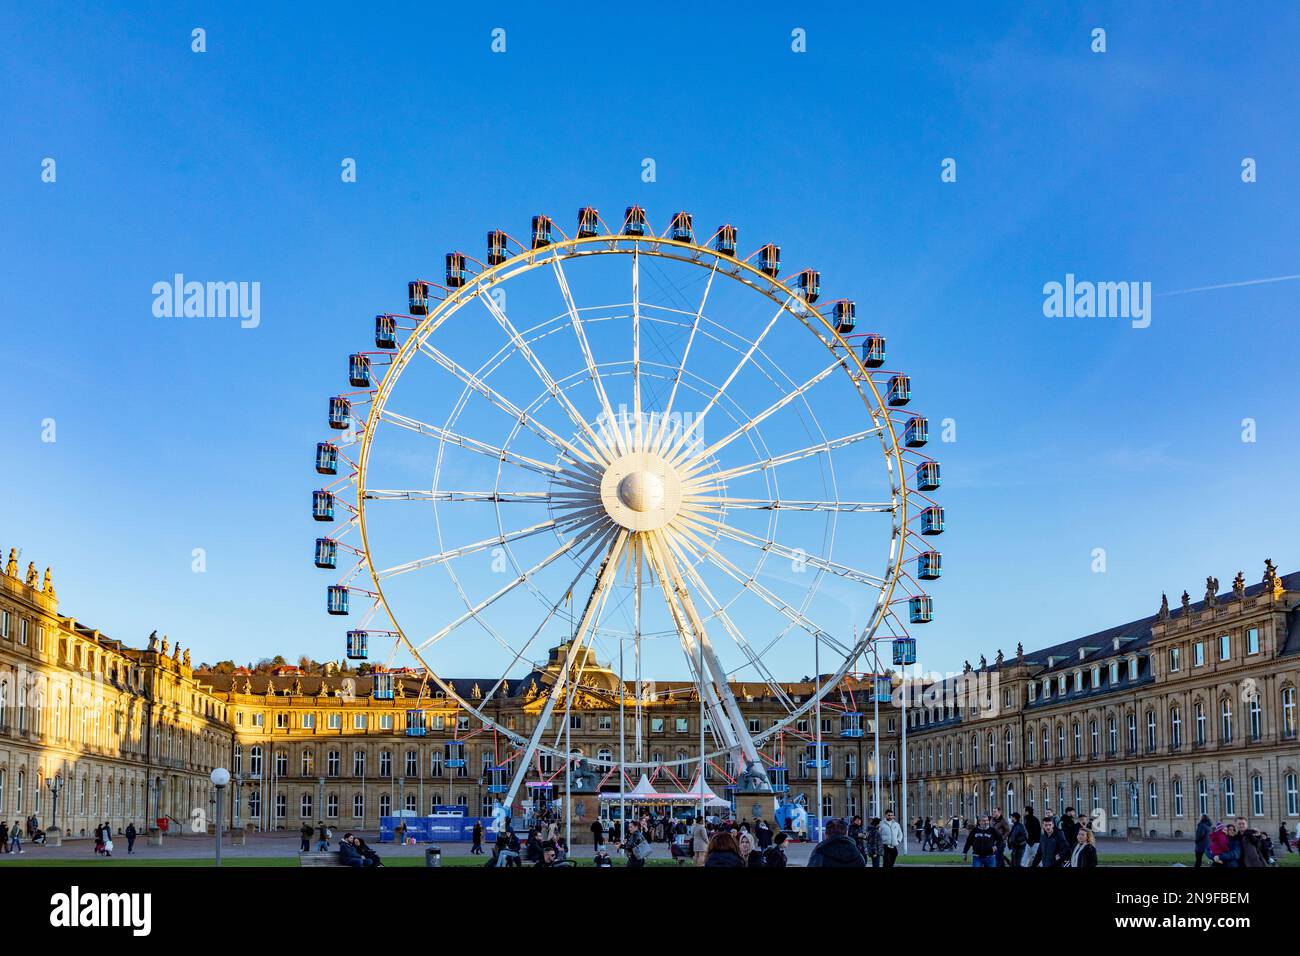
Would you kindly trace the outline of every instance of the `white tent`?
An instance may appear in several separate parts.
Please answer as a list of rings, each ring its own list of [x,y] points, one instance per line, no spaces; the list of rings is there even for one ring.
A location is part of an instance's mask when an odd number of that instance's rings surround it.
[[[661,798],[673,795],[663,794],[655,790],[645,774],[643,773],[635,787],[624,794],[617,793],[603,792],[599,795],[601,800],[612,800],[617,801],[622,799],[635,800],[643,800]]]
[[[703,798],[704,806],[730,806],[730,802],[716,795],[698,775],[689,790],[680,795],[683,801],[698,802]]]

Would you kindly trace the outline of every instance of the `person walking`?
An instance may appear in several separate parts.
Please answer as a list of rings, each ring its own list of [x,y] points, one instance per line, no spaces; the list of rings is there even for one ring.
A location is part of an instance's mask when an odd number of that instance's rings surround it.
[[[589,828],[592,834],[593,846],[598,849],[605,843],[605,832],[603,823],[599,816],[595,818]]]
[[[1285,820],[1279,824],[1279,829],[1278,834],[1279,842],[1285,849],[1286,853],[1292,853],[1292,847],[1291,842],[1292,838],[1289,832]]]
[[[1013,868],[1023,868],[1025,861],[1025,854],[1028,841],[1027,829],[1021,819],[1021,815],[1014,811],[1011,815],[1011,826],[1006,838],[1010,865]]]
[[[127,849],[128,855],[133,854],[134,843],[137,837],[137,832],[133,822],[129,822],[124,832],[127,842]]]
[[[764,864],[762,851],[756,848],[754,839],[749,832],[743,832],[739,835],[738,842],[741,858],[747,868],[761,868]]]
[[[783,831],[779,831],[775,835],[772,843],[763,853],[763,866],[767,868],[787,868],[788,862],[784,846],[789,836]]]
[[[1067,845],[1073,847],[1076,840],[1078,830],[1081,826],[1075,816],[1075,808],[1071,807],[1067,807],[1062,818],[1057,825],[1057,829],[1061,831],[1067,841]]]
[[[476,820],[472,829],[471,834],[472,845],[471,848],[471,855],[483,855],[483,826],[481,820]]]
[[[1056,828],[1054,818],[1048,817],[1042,821],[1042,831],[1035,856],[1030,866],[1045,868],[1060,868],[1068,865],[1072,849],[1065,839],[1063,833]]]
[[[627,867],[644,867],[651,853],[651,846],[637,821],[631,820],[628,824],[628,835],[622,846],[623,851],[627,859]]]
[[[1004,854],[1011,828],[1010,823],[1004,815],[1000,807],[994,807],[990,820],[990,824],[998,833],[1003,847],[999,849],[996,866],[1004,868],[1007,864]]]
[[[898,854],[903,842],[903,834],[901,826],[894,818],[893,810],[887,810],[880,826],[880,835],[883,852],[884,868],[892,868],[895,864]]]
[[[1194,848],[1195,854],[1195,867],[1201,867],[1203,863],[1203,858],[1209,850],[1210,837],[1214,827],[1210,817],[1203,813],[1196,827]]]
[[[692,828],[691,837],[692,850],[695,866],[700,867],[706,865],[706,858],[709,846],[709,835],[703,816],[697,815]]]
[[[1022,862],[1022,866],[1030,866],[1040,842],[1042,829],[1040,820],[1035,816],[1032,805],[1025,805],[1025,814],[1023,820],[1025,826],[1027,841],[1024,858]]]
[[[1001,836],[991,824],[988,814],[981,814],[974,829],[969,832],[962,852],[964,858],[973,852],[972,867],[980,867],[993,868],[997,866],[997,858],[1001,855],[1003,844]]]
[[[827,821],[825,825],[825,838],[814,849],[807,863],[807,867],[846,868],[866,868],[866,863],[855,842],[847,836],[847,826],[843,820],[838,818]]]
[[[1076,841],[1073,847],[1068,865],[1071,868],[1095,868],[1098,864],[1098,859],[1094,835],[1088,827],[1079,827],[1076,836]]]
[[[770,826],[760,813],[755,819],[754,826],[754,835],[757,842],[757,848],[760,852],[764,852],[772,845],[773,837],[773,832]]]
[[[318,821],[317,830],[317,852],[329,852],[329,842],[332,834],[330,828],[322,822]]]
[[[12,828],[10,832],[10,853],[24,853],[21,847],[21,840],[22,830],[21,821],[15,820]]]
[[[881,842],[881,820],[877,817],[873,817],[863,832],[862,848],[864,856],[870,860],[872,868],[878,868],[880,864],[882,843]]]

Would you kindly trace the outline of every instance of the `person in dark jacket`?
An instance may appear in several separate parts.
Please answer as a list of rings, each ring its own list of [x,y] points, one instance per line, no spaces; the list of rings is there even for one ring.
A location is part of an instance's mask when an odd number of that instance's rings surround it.
[[[872,817],[863,835],[863,855],[870,860],[872,867],[880,867],[882,852],[880,822],[879,817]]]
[[[1081,826],[1076,835],[1076,842],[1072,850],[1068,866],[1072,868],[1095,868],[1097,864],[1097,854],[1094,837],[1091,830]]]
[[[125,835],[127,842],[127,848],[128,856],[132,854],[135,841],[137,837],[137,832],[133,822],[129,822],[125,831]]]
[[[1036,853],[1030,867],[1059,868],[1068,866],[1072,849],[1065,839],[1063,834],[1056,827],[1053,819],[1049,818],[1042,821],[1042,831]]]
[[[309,852],[311,838],[314,832],[314,828],[309,824],[304,822],[300,829],[300,852],[304,853]]]
[[[1057,825],[1057,829],[1061,831],[1066,840],[1067,844],[1072,850],[1077,838],[1077,834],[1081,825],[1075,816],[1075,809],[1072,807],[1067,807],[1062,818]]]
[[[742,868],[745,864],[741,857],[740,850],[737,840],[729,831],[721,830],[711,838],[705,862],[705,867],[721,867]]]
[[[856,845],[847,835],[847,827],[843,820],[835,819],[827,822],[825,826],[825,838],[814,849],[807,863],[807,867],[866,868],[866,862]]]
[[[1011,815],[1011,827],[1006,839],[1010,860],[1010,867],[1019,868],[1023,866],[1026,847],[1028,843],[1027,829],[1021,819],[1021,815],[1015,811]]]
[[[973,867],[996,867],[998,858],[1001,854],[1003,846],[1002,838],[998,832],[991,824],[988,814],[981,814],[975,827],[969,832],[962,852],[964,857],[974,850],[972,863]]]
[[[1201,867],[1203,863],[1203,858],[1209,850],[1210,835],[1214,828],[1211,818],[1204,813],[1198,822],[1195,834],[1195,867]]]
[[[997,831],[1003,845],[999,850],[996,865],[1000,867],[1008,865],[1003,854],[1010,834],[1011,826],[1009,821],[1004,815],[1000,807],[994,807],[990,819],[990,826]]]
[[[471,855],[483,855],[483,839],[484,831],[481,821],[476,821],[472,829],[471,834],[472,845],[471,848]]]
[[[1023,821],[1026,829],[1027,840],[1025,865],[1029,866],[1041,838],[1041,823],[1034,813],[1032,806],[1026,805]]]
[[[786,868],[788,864],[785,847],[788,836],[784,831],[778,831],[774,837],[772,845],[763,851],[763,866],[767,868]]]
[[[340,861],[344,866],[355,868],[364,868],[371,865],[353,844],[351,834],[345,834],[339,845]]]
[[[755,819],[754,828],[754,835],[757,842],[757,847],[759,851],[764,852],[772,845],[773,837],[773,831],[770,825],[760,815]]]
[[[751,868],[762,867],[764,863],[762,851],[756,848],[754,839],[749,832],[742,830],[738,838],[738,845],[741,857],[746,867]]]
[[[1287,853],[1292,852],[1291,839],[1292,839],[1285,822],[1280,822],[1279,827],[1278,836],[1280,845],[1283,845]]]

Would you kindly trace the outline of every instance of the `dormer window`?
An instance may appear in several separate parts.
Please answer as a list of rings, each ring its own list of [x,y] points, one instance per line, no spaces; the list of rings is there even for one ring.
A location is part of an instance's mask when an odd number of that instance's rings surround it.
[[[1138,677],[1138,671],[1139,669],[1137,656],[1130,656],[1128,659],[1128,680],[1132,681],[1136,681]]]
[[[1094,663],[1091,668],[1090,684],[1093,690],[1101,686],[1100,666]]]
[[[1051,683],[1050,678],[1045,678],[1042,683],[1042,695],[1044,699],[1050,699],[1051,693]]]
[[[1109,666],[1109,671],[1108,678],[1110,685],[1115,686],[1119,681],[1119,663],[1116,661],[1112,661]]]
[[[1085,689],[1083,681],[1083,672],[1077,669],[1074,673],[1074,686],[1075,692],[1079,692]]]
[[[1058,695],[1065,695],[1067,691],[1067,675],[1062,674],[1058,676]]]

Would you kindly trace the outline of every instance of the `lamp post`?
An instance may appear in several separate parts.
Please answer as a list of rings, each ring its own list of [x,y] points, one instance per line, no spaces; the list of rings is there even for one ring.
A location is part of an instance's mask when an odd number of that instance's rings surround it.
[[[61,846],[61,829],[58,825],[58,799],[63,786],[62,774],[57,774],[46,782],[52,797],[52,823],[46,832],[47,845]]]
[[[217,767],[210,774],[211,781],[216,790],[215,807],[215,867],[221,867],[222,839],[222,808],[225,787],[229,784],[231,777],[230,773],[225,767]]]

